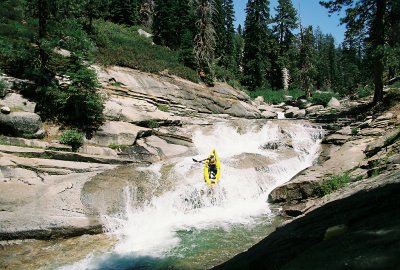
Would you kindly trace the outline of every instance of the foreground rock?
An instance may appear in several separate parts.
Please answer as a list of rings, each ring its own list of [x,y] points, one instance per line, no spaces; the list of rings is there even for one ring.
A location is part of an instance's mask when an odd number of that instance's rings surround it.
[[[45,239],[79,235],[85,233],[102,233],[102,226],[99,218],[89,214],[81,199],[81,189],[86,182],[100,172],[114,168],[115,165],[92,163],[18,157],[4,152],[0,155],[0,173],[2,181],[0,191],[0,240],[32,238]]]
[[[245,252],[240,254],[223,264],[213,268],[218,270],[227,269],[261,269],[265,270],[294,269],[396,269],[400,264],[400,244],[400,216],[398,195],[400,191],[400,173],[398,171],[372,178],[362,184],[355,183],[349,192],[342,191],[329,196],[337,200],[329,202],[329,197],[321,199],[320,203],[321,207],[309,212],[305,215],[278,229],[263,240]]]

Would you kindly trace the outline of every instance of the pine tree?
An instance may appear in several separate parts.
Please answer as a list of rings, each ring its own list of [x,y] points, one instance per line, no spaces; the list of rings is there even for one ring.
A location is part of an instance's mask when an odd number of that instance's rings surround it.
[[[154,37],[153,39],[155,43],[159,45],[172,46],[176,41],[176,35],[175,37],[176,29],[175,20],[173,17],[173,13],[176,2],[171,0],[154,0],[154,12],[153,31]]]
[[[387,45],[385,49],[385,62],[388,68],[388,80],[394,79],[396,75],[400,76],[400,1],[392,1],[388,3],[388,14],[386,19],[387,23]]]
[[[365,36],[366,32],[368,36],[367,42],[370,47],[369,51],[371,58],[370,66],[373,67],[374,94],[373,103],[375,104],[383,100],[383,85],[384,59],[385,30],[384,19],[387,15],[388,10],[387,6],[399,1],[397,0],[358,0],[352,1],[337,0],[333,1],[320,1],[320,4],[328,8],[330,13],[338,12],[344,8],[346,8],[346,16],[340,21],[346,25],[346,32],[348,37],[359,35]]]
[[[138,20],[138,4],[137,0],[111,0],[110,11],[110,16],[112,21],[116,23],[123,24],[130,26],[137,24]]]
[[[197,68],[196,60],[194,52],[193,41],[193,34],[190,30],[186,29],[186,32],[182,35],[181,46],[179,54],[180,61],[186,66],[194,70],[198,69]]]
[[[234,12],[234,8],[233,1],[231,0],[224,0],[225,22],[224,21],[225,26],[224,49],[224,56],[222,60],[222,63],[225,68],[229,69],[234,71],[235,69],[235,59],[234,61],[235,53],[235,38],[234,19],[235,15]]]
[[[273,20],[274,25],[272,30],[277,42],[276,47],[277,45],[276,51],[272,55],[272,72],[271,77],[272,85],[276,88],[282,88],[281,71],[285,69],[293,70],[293,61],[294,39],[295,37],[292,31],[297,28],[297,13],[295,9],[292,4],[292,0],[278,0],[278,6],[275,8],[276,14]]]
[[[215,44],[215,31],[213,27],[212,21],[213,9],[212,1],[208,0],[197,0],[196,3],[198,8],[197,9],[196,34],[194,40],[194,50],[198,67],[198,73],[200,77],[205,83],[209,85],[213,85],[214,76],[213,71],[214,54]]]
[[[239,24],[236,32],[234,36],[234,61],[234,65],[235,65],[233,70],[239,79],[240,77],[241,79],[243,68],[243,58],[244,42],[243,33],[241,25]]]
[[[222,59],[225,55],[225,39],[226,35],[225,22],[225,12],[223,2],[223,0],[214,0],[214,10],[213,23],[215,32],[215,36],[216,42],[214,54],[218,64],[222,63]]]
[[[297,13],[295,9],[292,4],[292,0],[278,0],[278,5],[275,10],[276,10],[276,15],[272,21],[276,24],[273,28],[273,33],[277,36],[279,45],[280,64],[285,67],[287,67],[290,60],[289,59],[288,52],[292,45],[294,37],[293,30],[297,28]]]
[[[314,84],[315,68],[313,56],[314,54],[314,38],[312,28],[310,25],[308,28],[302,29],[300,34],[301,38],[300,51],[300,81],[302,89],[304,89],[307,98],[311,96],[311,92]]]
[[[250,90],[254,90],[261,87],[265,82],[265,75],[269,65],[266,53],[268,50],[267,45],[268,31],[267,26],[270,20],[269,7],[269,0],[249,0],[246,7],[246,14],[244,36],[243,68],[243,84],[249,87]]]
[[[93,33],[93,20],[96,19],[101,18],[105,18],[109,16],[109,11],[111,0],[88,0],[84,1],[80,1],[83,6],[83,8],[82,9],[87,19],[86,28],[89,33]]]
[[[358,85],[362,83],[361,64],[361,56],[358,49],[355,41],[349,39],[344,41],[342,45],[338,50],[338,68],[339,78],[337,81],[338,89],[341,94],[352,94],[356,90]]]
[[[167,46],[175,50],[180,48],[183,35],[187,31],[194,32],[194,11],[190,0],[155,0],[153,28],[154,40],[155,44]]]

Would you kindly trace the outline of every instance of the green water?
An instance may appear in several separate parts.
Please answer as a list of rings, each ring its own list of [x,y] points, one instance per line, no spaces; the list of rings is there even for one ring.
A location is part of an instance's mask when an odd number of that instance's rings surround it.
[[[180,240],[179,245],[169,251],[164,257],[138,256],[129,253],[119,254],[113,251],[113,246],[119,241],[114,236],[106,235],[88,235],[62,240],[42,241],[36,240],[5,242],[0,242],[0,252],[1,256],[0,269],[39,269],[43,270],[52,269],[94,269],[99,270],[114,269],[123,270],[146,269],[168,269],[183,270],[208,269],[229,259],[241,252],[245,251],[271,233],[283,221],[277,217],[260,216],[249,224],[231,225],[224,228],[218,228],[178,231],[177,234]]]

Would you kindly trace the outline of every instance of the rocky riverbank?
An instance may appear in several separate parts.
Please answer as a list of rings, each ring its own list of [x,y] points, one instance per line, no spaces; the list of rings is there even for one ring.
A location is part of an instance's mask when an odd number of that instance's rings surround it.
[[[400,249],[400,216],[398,194],[400,190],[400,112],[399,95],[387,93],[383,104],[374,108],[363,105],[330,117],[326,115],[316,119],[328,127],[336,126],[336,130],[327,135],[323,141],[321,157],[318,163],[300,173],[289,182],[273,190],[269,197],[269,202],[280,207],[282,215],[295,218],[291,219],[255,246],[213,269],[398,269],[400,265],[399,253]],[[333,183],[339,176],[346,177],[349,183]],[[324,188],[329,184],[337,186],[326,193]]]
[[[122,164],[131,164],[132,169],[136,166],[146,166],[158,161],[176,157],[193,155],[192,132],[200,126],[207,126],[219,121],[244,118],[253,119],[277,119],[279,114],[295,118],[314,117],[331,109],[309,105],[307,110],[285,104],[267,105],[261,97],[253,101],[244,93],[222,83],[218,83],[212,88],[170,76],[149,74],[121,67],[104,68],[95,66],[101,86],[101,91],[106,100],[105,109],[106,122],[75,152],[71,152],[70,147],[60,144],[59,137],[65,127],[49,122],[44,122],[35,110],[36,104],[31,100],[26,99],[22,94],[36,86],[31,82],[2,76],[9,86],[0,100],[1,111],[0,116],[0,169],[0,240],[32,238],[43,239],[72,236],[87,233],[102,233],[102,224],[99,213],[93,211],[93,202],[87,199],[83,191],[84,186],[94,177],[115,169]]]

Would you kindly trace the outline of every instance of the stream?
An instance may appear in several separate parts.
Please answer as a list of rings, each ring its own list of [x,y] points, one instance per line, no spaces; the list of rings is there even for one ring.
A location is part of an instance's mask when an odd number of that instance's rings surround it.
[[[120,206],[112,211],[104,212],[102,216],[105,231],[104,235],[78,237],[64,240],[46,241],[25,241],[23,250],[16,251],[15,257],[27,250],[38,256],[30,261],[21,262],[21,268],[40,269],[80,270],[85,269],[208,269],[225,261],[237,254],[246,250],[264,238],[283,222],[276,214],[277,209],[271,209],[267,201],[268,195],[275,187],[288,181],[299,172],[313,164],[319,156],[320,143],[324,135],[323,130],[306,122],[294,121],[242,121],[233,123],[229,122],[217,122],[212,126],[199,128],[193,132],[194,155],[177,157],[156,163],[148,167],[136,168],[145,178],[148,191],[143,195],[140,186],[131,181],[122,188],[118,197]],[[210,188],[203,181],[203,165],[192,161],[203,159],[215,148],[221,160],[221,179],[215,187]],[[47,255],[43,255],[43,251],[48,251]]]

